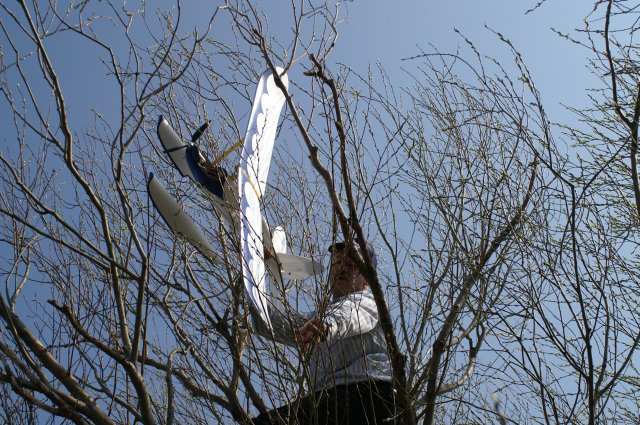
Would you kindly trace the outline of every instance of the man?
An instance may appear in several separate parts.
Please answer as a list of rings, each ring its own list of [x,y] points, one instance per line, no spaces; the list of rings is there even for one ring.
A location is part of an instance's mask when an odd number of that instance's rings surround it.
[[[312,313],[306,317],[294,314],[286,316],[274,309],[269,309],[273,330],[269,330],[256,312],[252,312],[255,328],[259,334],[289,345],[296,345],[305,353],[310,352],[308,369],[312,375],[310,385],[313,393],[292,403],[262,414],[253,420],[254,425],[269,424],[393,424],[395,415],[391,365],[386,349],[386,343],[378,318],[378,312],[367,281],[348,252],[349,246],[343,242],[331,245],[331,267],[329,277],[332,300],[325,310]],[[367,244],[367,250],[375,267],[377,258],[372,247]],[[354,242],[350,249],[359,249]]]

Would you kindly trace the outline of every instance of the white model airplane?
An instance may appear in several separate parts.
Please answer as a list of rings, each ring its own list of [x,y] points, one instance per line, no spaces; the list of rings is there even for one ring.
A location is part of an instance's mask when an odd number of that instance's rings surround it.
[[[259,81],[243,146],[237,174],[230,176],[216,164],[231,152],[239,147],[240,143],[232,147],[219,159],[212,163],[206,160],[194,143],[207,126],[202,127],[193,135],[191,143],[184,143],[166,120],[160,117],[156,131],[164,149],[181,175],[189,178],[203,189],[203,193],[210,201],[215,215],[234,229],[239,230],[243,281],[250,298],[264,320],[270,324],[267,306],[269,301],[265,296],[270,291],[268,274],[281,282],[282,278],[303,279],[322,271],[322,265],[309,258],[287,254],[286,235],[283,228],[278,226],[272,232],[262,216],[260,201],[264,195],[280,113],[284,104],[285,96],[275,83],[271,71],[265,71]],[[220,264],[222,259],[197,225],[152,173],[148,183],[148,192],[155,206],[172,231],[181,235],[214,264]],[[288,80],[285,74],[282,79],[286,87]]]

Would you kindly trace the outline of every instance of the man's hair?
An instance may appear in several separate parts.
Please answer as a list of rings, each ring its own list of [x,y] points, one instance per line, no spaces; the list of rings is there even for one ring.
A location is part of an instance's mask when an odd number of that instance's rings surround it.
[[[328,251],[332,254],[339,251],[346,250],[348,246],[347,242],[341,241],[343,242],[337,242],[333,244],[328,247]],[[371,260],[373,267],[377,269],[377,256],[375,250],[371,244],[365,242],[366,246],[367,252]],[[362,254],[358,240],[354,240],[351,245],[351,248],[356,250]]]

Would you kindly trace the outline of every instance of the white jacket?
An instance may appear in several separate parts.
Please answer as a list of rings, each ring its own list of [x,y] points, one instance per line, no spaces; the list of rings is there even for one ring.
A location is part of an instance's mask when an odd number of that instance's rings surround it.
[[[369,290],[353,293],[334,300],[328,306],[325,313],[321,317],[327,328],[327,336],[319,345],[314,347],[310,357],[309,369],[312,376],[311,387],[318,391],[339,385],[350,384],[370,380],[392,381],[392,372],[383,332],[379,323],[378,311],[373,296]],[[256,331],[261,335],[292,346],[296,345],[295,332],[311,318],[318,315],[317,311],[305,316],[295,312],[286,315],[274,308],[270,308],[269,312],[273,330],[272,332],[252,308],[252,317]]]

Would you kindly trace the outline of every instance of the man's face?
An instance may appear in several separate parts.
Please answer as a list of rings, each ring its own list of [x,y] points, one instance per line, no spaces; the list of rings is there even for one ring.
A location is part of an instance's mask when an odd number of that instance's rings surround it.
[[[354,261],[348,256],[346,250],[341,250],[336,252],[332,255],[329,279],[331,286],[331,291],[335,297],[340,297],[350,293],[363,290],[368,286],[366,281],[360,272]]]

